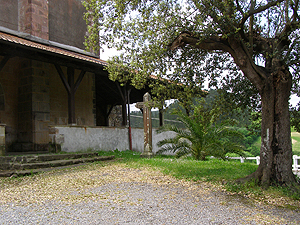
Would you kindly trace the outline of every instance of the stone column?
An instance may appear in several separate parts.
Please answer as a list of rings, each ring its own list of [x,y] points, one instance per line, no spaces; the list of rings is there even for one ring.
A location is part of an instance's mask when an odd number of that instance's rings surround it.
[[[0,156],[5,156],[5,125],[1,125],[0,123]]]
[[[50,111],[50,99],[49,92],[50,94],[49,81],[49,74],[48,70],[49,64],[33,60],[29,60],[25,59],[22,63],[22,67],[20,73],[19,99],[18,104],[18,117],[19,143],[16,145],[14,150],[23,152],[34,151],[41,151],[48,150],[49,140],[49,133]]]

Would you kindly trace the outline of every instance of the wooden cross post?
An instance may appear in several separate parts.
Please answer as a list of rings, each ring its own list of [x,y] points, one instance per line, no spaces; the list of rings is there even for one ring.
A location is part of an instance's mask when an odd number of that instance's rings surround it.
[[[148,92],[144,94],[143,98],[143,102],[138,102],[136,105],[136,107],[143,110],[143,114],[144,132],[144,151],[141,155],[141,157],[150,158],[153,156],[152,147],[152,129],[151,112],[151,108],[155,105],[149,101],[151,101],[151,97],[149,93]]]

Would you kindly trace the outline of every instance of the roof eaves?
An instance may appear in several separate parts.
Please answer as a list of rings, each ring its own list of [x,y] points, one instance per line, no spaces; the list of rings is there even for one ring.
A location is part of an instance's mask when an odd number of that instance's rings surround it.
[[[44,44],[36,42],[23,38],[10,34],[5,33],[0,31],[0,40],[7,42],[12,43],[23,46],[29,47],[35,49],[44,51],[54,53],[65,56],[89,62],[101,65],[107,65],[107,62],[96,57],[89,55],[76,52],[68,50],[58,47]],[[51,42],[48,43],[51,44]]]

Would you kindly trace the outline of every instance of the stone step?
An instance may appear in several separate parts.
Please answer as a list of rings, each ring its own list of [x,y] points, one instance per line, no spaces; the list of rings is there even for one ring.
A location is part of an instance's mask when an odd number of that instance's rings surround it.
[[[7,163],[10,165],[6,165],[6,168],[10,168],[8,169],[0,170],[0,177],[4,177],[17,176],[27,175],[37,173],[43,171],[48,171],[44,169],[49,169],[53,168],[62,167],[73,165],[86,163],[98,161],[103,161],[110,160],[114,159],[114,156],[93,156],[82,158],[82,153],[81,155],[80,153],[81,157],[77,158],[67,159],[57,159],[49,161],[48,160],[49,158],[47,157],[47,161],[26,162],[26,163],[21,162]],[[72,154],[73,156],[74,158],[74,154]]]
[[[37,162],[52,161],[57,160],[72,159],[83,158],[94,157],[98,156],[98,153],[94,152],[92,153],[83,153],[55,154],[39,154],[25,155],[5,156],[1,156],[0,159],[0,169],[8,169],[10,168],[5,168],[4,165],[18,163],[28,163]]]

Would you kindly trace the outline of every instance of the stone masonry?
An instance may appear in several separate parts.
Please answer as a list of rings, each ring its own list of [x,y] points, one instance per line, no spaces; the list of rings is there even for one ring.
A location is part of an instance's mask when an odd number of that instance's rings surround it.
[[[5,126],[0,124],[0,156],[4,156],[5,154]]]
[[[19,100],[19,122],[18,126],[19,130],[19,143],[15,147],[15,151],[30,151],[34,150],[36,151],[47,150],[49,141],[49,133],[50,111],[49,82],[48,64],[37,61],[25,59],[22,63],[22,67],[20,73]]]
[[[48,9],[48,0],[20,0],[19,3],[19,31],[27,33],[33,36],[39,37],[48,40],[49,38],[49,30]]]

